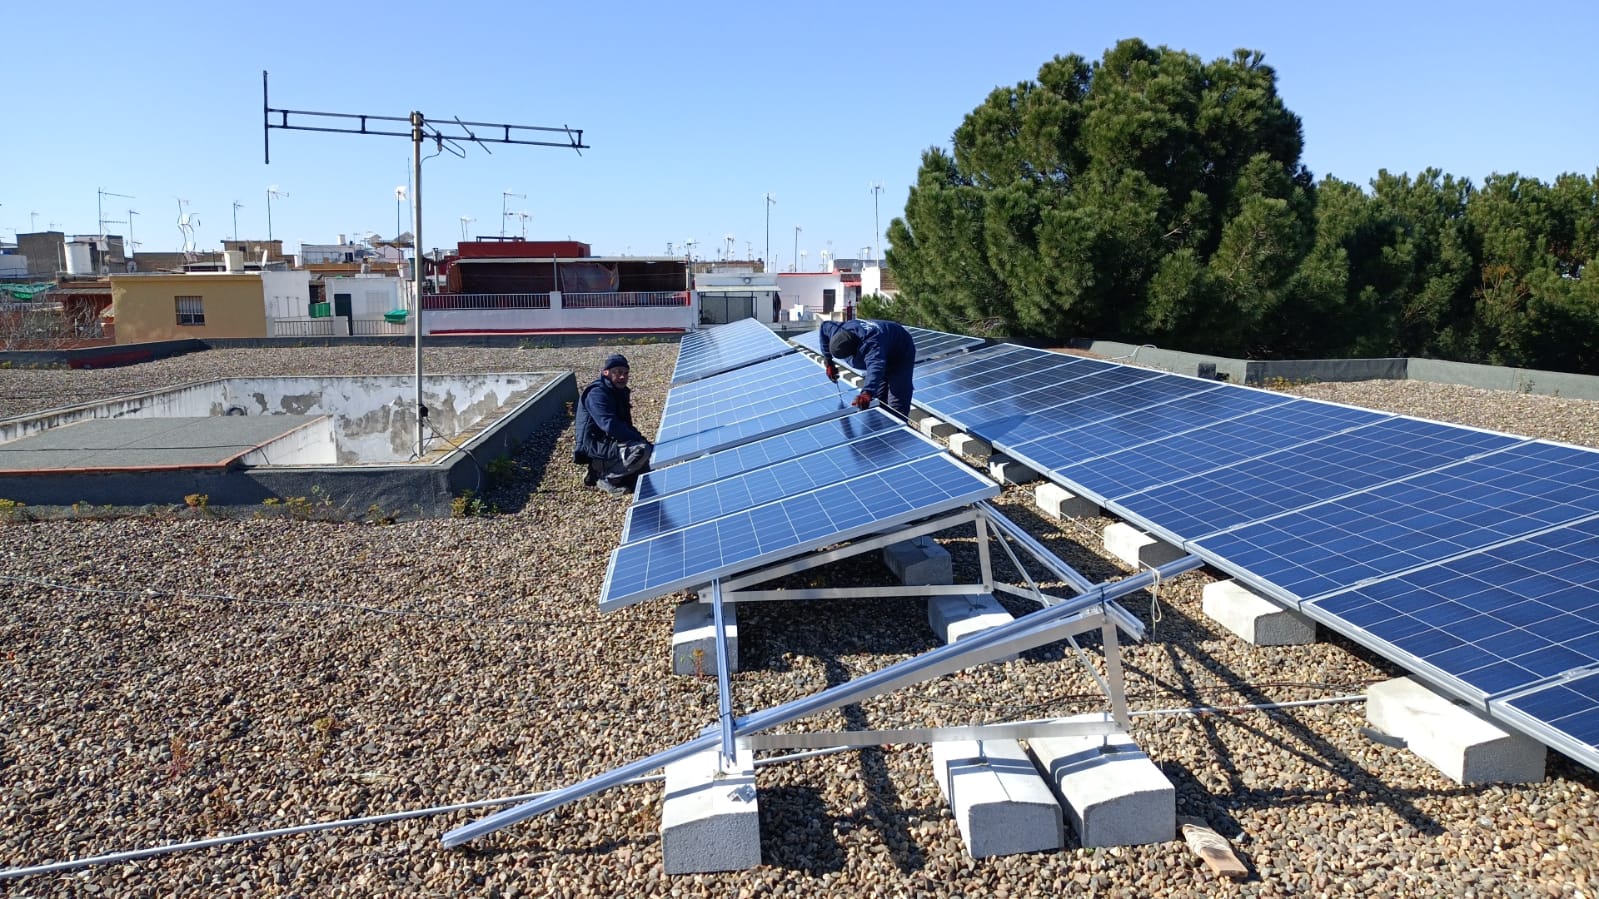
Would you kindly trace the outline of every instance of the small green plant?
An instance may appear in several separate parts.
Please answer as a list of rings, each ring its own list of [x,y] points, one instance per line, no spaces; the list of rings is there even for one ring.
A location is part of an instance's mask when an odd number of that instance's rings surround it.
[[[25,520],[27,517],[26,504],[20,501],[9,499],[0,498],[0,520],[9,521]]]
[[[491,517],[498,514],[498,508],[487,504],[471,490],[466,490],[460,495],[453,498],[451,504],[451,518]]]
[[[184,496],[185,505],[202,516],[208,515],[208,508],[209,498],[207,494],[201,494],[197,493]]]
[[[487,471],[491,479],[498,480],[506,479],[518,470],[519,466],[514,460],[507,456],[501,456],[490,461],[487,466]]]
[[[391,525],[396,522],[396,518],[393,514],[385,512],[377,503],[372,503],[367,510],[365,517],[368,523],[384,525]]]

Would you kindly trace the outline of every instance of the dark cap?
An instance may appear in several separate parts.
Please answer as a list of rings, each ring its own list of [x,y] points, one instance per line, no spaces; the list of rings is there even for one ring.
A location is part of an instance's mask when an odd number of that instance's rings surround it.
[[[852,332],[841,327],[833,335],[829,343],[829,353],[832,357],[846,359],[854,356],[860,345],[860,338]]]
[[[607,370],[617,368],[630,368],[628,361],[625,356],[619,353],[615,353],[606,358],[603,368]]]

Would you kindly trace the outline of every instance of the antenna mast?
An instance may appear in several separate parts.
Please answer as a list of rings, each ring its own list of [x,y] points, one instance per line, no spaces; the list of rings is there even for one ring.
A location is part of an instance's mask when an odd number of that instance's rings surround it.
[[[424,404],[422,355],[424,264],[422,233],[422,143],[432,139],[437,155],[446,150],[464,159],[463,141],[474,143],[490,154],[487,143],[559,147],[579,151],[589,148],[582,140],[582,129],[462,121],[457,117],[434,122],[417,110],[404,117],[322,112],[273,108],[268,101],[268,73],[263,69],[263,113],[264,161],[270,165],[270,130],[275,129],[402,137],[412,140],[414,236],[414,277],[415,397],[417,416],[416,458],[421,459],[426,447],[427,408]],[[563,135],[563,141],[534,139],[543,135]]]

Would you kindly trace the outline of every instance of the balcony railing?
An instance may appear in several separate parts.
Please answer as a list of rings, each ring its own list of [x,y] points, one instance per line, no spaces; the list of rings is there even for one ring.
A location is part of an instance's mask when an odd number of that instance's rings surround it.
[[[406,335],[411,333],[408,325],[404,323],[392,323],[380,318],[376,319],[368,319],[359,318],[350,320],[350,336],[389,336]]]
[[[430,294],[423,297],[422,309],[427,310],[495,310],[518,309],[549,309],[551,305],[550,293],[505,294],[480,293],[476,294]]]
[[[689,305],[689,294],[685,292],[661,291],[649,292],[636,291],[632,292],[592,293],[563,293],[561,299],[562,307],[568,309],[590,309],[668,307],[685,307]]]

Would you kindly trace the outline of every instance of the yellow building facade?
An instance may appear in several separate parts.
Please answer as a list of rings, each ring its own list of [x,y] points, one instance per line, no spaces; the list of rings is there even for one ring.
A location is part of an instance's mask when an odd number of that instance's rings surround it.
[[[191,274],[136,274],[111,276],[115,338],[118,344],[194,338],[266,338],[268,331],[262,278],[257,273],[195,273]]]

